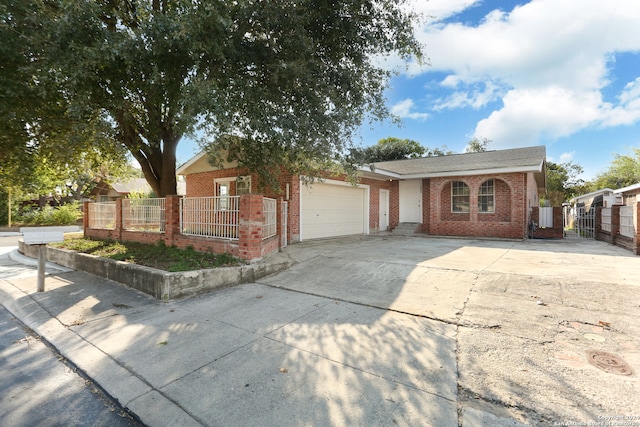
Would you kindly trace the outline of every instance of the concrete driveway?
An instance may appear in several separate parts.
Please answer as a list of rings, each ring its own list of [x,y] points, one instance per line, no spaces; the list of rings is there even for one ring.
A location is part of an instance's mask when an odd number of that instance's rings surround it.
[[[388,236],[304,243],[292,248],[288,254],[298,263],[287,271],[262,281],[272,286],[436,320],[454,338],[448,347],[455,347],[457,399],[462,425],[512,425],[490,417],[506,417],[535,425],[552,425],[556,422],[602,422],[607,416],[622,415],[636,416],[640,407],[640,323],[640,258],[620,248],[597,241],[551,241],[547,240],[503,241],[427,238],[408,238]],[[626,362],[632,369],[633,375],[620,375],[617,364]],[[593,355],[596,350],[622,358],[609,360],[607,355]],[[628,418],[639,426],[640,419]]]
[[[35,293],[34,267],[22,267],[7,259],[0,259],[0,298],[12,313],[44,337],[148,425],[339,426],[365,425],[484,426],[549,425],[556,423],[597,423],[614,416],[635,416],[640,405],[640,338],[639,256],[600,242],[496,241],[381,236],[307,242],[291,246],[271,260],[278,263],[284,257],[295,262],[289,270],[256,283],[234,287],[195,298],[164,304],[117,284],[80,272],[53,273],[47,280],[47,293]],[[593,366],[603,361],[593,350],[613,354],[633,370],[625,376],[623,366]]]

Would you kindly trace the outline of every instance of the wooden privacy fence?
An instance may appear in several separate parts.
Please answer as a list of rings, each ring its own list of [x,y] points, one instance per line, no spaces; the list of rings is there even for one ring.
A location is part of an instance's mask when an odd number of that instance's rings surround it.
[[[252,194],[237,196],[228,196],[187,198],[179,196],[169,196],[163,199],[118,199],[114,202],[106,203],[85,202],[84,236],[122,241],[136,241],[146,243],[156,243],[160,240],[166,244],[184,248],[191,247],[200,251],[224,252],[249,260],[258,259],[270,253],[278,250],[281,245],[286,245],[286,240],[278,237],[287,235],[282,211],[283,201]]]

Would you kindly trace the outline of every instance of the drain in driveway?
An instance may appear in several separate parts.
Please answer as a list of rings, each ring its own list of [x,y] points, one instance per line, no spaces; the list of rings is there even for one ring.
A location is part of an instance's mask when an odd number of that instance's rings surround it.
[[[590,364],[608,373],[627,376],[633,375],[633,370],[622,358],[616,355],[602,351],[593,350],[587,352],[587,357]]]

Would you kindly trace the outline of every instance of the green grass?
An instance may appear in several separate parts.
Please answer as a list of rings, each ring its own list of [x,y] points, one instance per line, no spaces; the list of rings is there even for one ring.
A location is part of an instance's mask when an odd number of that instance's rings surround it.
[[[111,259],[123,261],[155,268],[171,272],[185,271],[230,266],[242,265],[243,261],[236,258],[229,254],[220,254],[197,252],[191,248],[183,249],[165,246],[162,241],[155,245],[132,242],[121,242],[94,240],[83,238],[66,238],[64,242],[51,244],[51,246]]]

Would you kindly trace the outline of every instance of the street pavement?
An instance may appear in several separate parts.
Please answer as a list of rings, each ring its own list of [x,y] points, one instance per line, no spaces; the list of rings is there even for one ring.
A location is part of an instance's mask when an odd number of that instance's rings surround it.
[[[15,427],[46,426],[74,426],[119,427],[139,425],[103,394],[98,387],[89,380],[81,377],[72,365],[66,364],[60,355],[56,354],[28,329],[18,322],[4,307],[0,306],[0,425]],[[6,260],[0,256],[0,265],[6,267]]]
[[[180,301],[162,303],[119,284],[81,272],[50,271],[43,293],[36,293],[35,266],[0,265],[0,297],[4,307],[42,336],[148,426],[289,426],[312,425],[507,426],[600,423],[624,416],[630,425],[640,425],[640,326],[637,321],[640,311],[640,258],[622,249],[600,242],[467,240],[381,235],[307,242],[291,246],[264,262],[292,261],[292,268],[253,284],[242,285]]]

